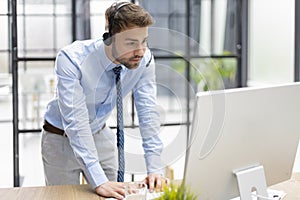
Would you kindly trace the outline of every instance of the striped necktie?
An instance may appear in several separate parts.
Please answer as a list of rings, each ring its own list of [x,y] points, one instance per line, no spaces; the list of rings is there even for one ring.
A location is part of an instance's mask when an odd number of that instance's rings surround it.
[[[116,80],[117,98],[116,102],[117,108],[117,137],[118,157],[118,161],[119,163],[117,181],[120,182],[124,182],[124,171],[125,167],[124,150],[124,140],[123,121],[123,112],[122,95],[121,80],[120,75],[122,68],[120,65],[117,65],[113,70],[116,76]]]

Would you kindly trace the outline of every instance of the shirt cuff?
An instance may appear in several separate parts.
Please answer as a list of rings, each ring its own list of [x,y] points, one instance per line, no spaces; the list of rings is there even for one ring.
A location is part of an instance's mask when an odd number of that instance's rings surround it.
[[[146,164],[147,168],[147,172],[148,174],[153,173],[164,175],[164,168],[163,168],[161,159],[160,155],[157,155],[153,154],[151,155],[145,155]]]
[[[86,177],[88,180],[89,184],[91,184],[94,189],[100,185],[101,185],[106,182],[108,182],[108,179],[105,174],[102,168],[99,163],[100,162],[97,162],[95,163],[87,168],[86,167],[85,173],[84,171]]]

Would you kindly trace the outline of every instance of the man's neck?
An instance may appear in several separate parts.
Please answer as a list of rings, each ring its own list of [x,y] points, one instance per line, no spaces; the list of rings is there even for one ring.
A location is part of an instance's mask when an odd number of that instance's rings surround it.
[[[112,52],[112,46],[111,45],[107,46],[105,44],[104,48],[106,55],[112,62],[116,64],[121,64],[113,57]]]

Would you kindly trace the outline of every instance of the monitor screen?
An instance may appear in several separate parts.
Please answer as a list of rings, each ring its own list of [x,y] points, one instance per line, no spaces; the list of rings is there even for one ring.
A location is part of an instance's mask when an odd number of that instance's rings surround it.
[[[224,200],[234,198],[240,195],[236,177],[233,171],[259,165],[263,166],[265,175],[265,179],[268,186],[281,182],[290,178],[299,141],[300,129],[300,83],[291,83],[285,85],[254,88],[241,88],[210,92],[201,92],[197,94],[193,120],[187,153],[184,178],[187,185],[198,194],[199,199],[214,200]]]

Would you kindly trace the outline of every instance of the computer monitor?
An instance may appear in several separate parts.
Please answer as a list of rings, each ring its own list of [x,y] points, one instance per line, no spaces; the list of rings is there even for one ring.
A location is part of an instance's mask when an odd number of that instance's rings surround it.
[[[198,194],[199,199],[212,200],[226,200],[240,196],[236,172],[242,169],[248,169],[258,166],[263,166],[266,184],[268,186],[290,179],[299,140],[300,130],[300,83],[291,83],[285,85],[254,88],[242,88],[211,92],[201,92],[196,95],[196,100],[190,138],[189,139],[189,147],[187,151],[184,181],[192,190]]]

